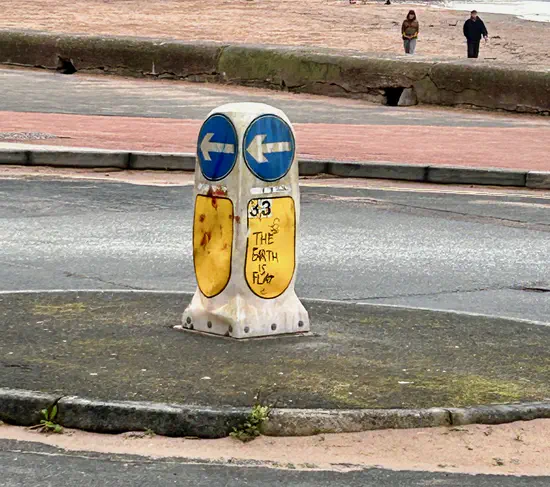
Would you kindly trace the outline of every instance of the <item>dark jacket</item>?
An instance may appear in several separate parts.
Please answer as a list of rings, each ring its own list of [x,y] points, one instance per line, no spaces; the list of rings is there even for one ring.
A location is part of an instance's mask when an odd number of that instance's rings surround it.
[[[482,20],[478,17],[476,21],[473,21],[471,18],[466,21],[463,28],[464,35],[468,41],[472,41],[476,42],[480,41],[482,36],[487,36],[488,34],[487,30]]]
[[[417,20],[416,15],[414,10],[410,10],[407,15],[407,17],[403,23],[401,31],[402,33],[403,39],[409,39],[418,37],[419,29],[419,23]],[[413,18],[411,21],[408,16],[412,16]]]
[[[403,39],[414,38],[418,37],[419,29],[419,22],[416,20],[412,20],[412,21],[407,19],[403,22],[402,27],[402,33]]]

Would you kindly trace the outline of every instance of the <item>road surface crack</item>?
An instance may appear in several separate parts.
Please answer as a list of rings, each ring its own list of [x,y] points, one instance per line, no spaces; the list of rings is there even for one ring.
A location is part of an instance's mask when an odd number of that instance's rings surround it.
[[[443,290],[434,292],[416,293],[407,293],[382,296],[373,296],[358,298],[350,298],[342,299],[342,301],[358,302],[379,300],[386,299],[393,299],[415,297],[426,297],[446,295],[459,294],[494,291],[515,290],[515,291],[528,289],[528,285],[519,287],[506,285],[508,286],[489,286],[466,289]]]
[[[63,271],[63,274],[68,277],[86,280],[91,280],[118,287],[127,289],[138,290],[144,290],[144,288],[132,286],[111,281],[95,276],[90,276],[82,274],[75,273],[67,271]]]
[[[403,212],[409,211],[417,216],[441,216],[445,215],[453,219],[460,221],[467,221],[473,223],[498,225],[515,228],[520,228],[535,231],[550,232],[550,224],[540,222],[534,223],[503,217],[482,215],[446,209],[421,206],[395,202],[376,198],[359,196],[351,197],[345,197],[320,193],[305,193],[304,200],[307,204],[307,197],[312,196],[320,200],[326,200],[368,204],[376,207],[380,209],[385,209],[390,211]]]

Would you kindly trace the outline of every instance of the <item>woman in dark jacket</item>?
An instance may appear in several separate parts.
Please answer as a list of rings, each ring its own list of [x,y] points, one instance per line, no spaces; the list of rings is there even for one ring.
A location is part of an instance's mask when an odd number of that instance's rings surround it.
[[[415,10],[410,10],[405,20],[402,25],[402,36],[404,44],[405,54],[414,54],[416,46],[416,43],[419,31],[419,23],[416,18]]]

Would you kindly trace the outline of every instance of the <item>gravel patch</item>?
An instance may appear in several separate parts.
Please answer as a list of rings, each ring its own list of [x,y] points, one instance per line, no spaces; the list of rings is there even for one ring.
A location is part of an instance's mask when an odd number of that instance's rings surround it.
[[[57,135],[39,132],[0,132],[0,141],[17,141],[40,140],[55,139],[59,137]]]

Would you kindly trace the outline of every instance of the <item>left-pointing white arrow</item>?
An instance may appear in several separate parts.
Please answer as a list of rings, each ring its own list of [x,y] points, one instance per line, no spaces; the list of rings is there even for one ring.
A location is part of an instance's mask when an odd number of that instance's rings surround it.
[[[258,134],[252,140],[247,148],[247,152],[259,163],[265,163],[269,161],[264,154],[292,151],[291,142],[286,142],[264,143],[264,141],[267,136],[266,134]]]
[[[219,143],[215,142],[210,142],[215,133],[207,133],[204,137],[200,144],[200,149],[202,153],[203,157],[207,161],[211,161],[210,152],[213,152],[229,154],[234,154],[235,150],[234,144]]]

